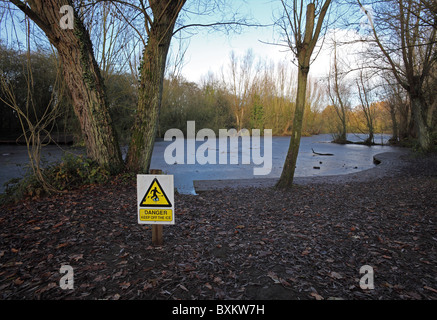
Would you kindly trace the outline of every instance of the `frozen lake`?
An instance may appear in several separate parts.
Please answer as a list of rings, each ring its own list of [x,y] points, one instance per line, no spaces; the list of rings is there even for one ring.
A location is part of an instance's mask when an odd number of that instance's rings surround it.
[[[374,155],[383,152],[395,152],[400,150],[395,147],[387,146],[367,146],[350,144],[346,145],[331,144],[332,136],[328,134],[314,136],[302,138],[295,174],[296,177],[311,176],[320,176],[346,174],[368,169],[374,167],[373,160]],[[194,194],[193,180],[241,179],[274,178],[280,177],[285,157],[289,147],[290,137],[272,137],[272,169],[269,174],[256,176],[253,172],[254,164],[242,164],[241,157],[241,143],[240,141],[239,160],[237,164],[221,164],[208,164],[202,165],[198,163],[194,164],[167,164],[163,156],[166,149],[172,142],[156,141],[152,158],[151,169],[161,169],[164,173],[174,175],[175,188],[181,193]],[[27,151],[25,146],[0,145],[0,192],[4,191],[4,183],[13,178],[20,177],[25,173],[28,160]],[[43,150],[45,161],[53,161],[61,158],[63,150],[56,146],[46,146]],[[365,135],[348,134],[348,139],[352,141],[362,141]],[[381,143],[381,138],[385,145],[390,136],[382,136],[378,135],[374,138],[376,143]],[[64,150],[78,154],[83,153],[82,149],[74,149],[66,147]],[[312,149],[319,153],[331,153],[335,156],[321,156],[313,154]],[[217,141],[215,151],[219,157],[219,145]],[[204,142],[195,142],[196,150]],[[264,150],[260,150],[262,156]],[[321,169],[313,169],[317,166]]]

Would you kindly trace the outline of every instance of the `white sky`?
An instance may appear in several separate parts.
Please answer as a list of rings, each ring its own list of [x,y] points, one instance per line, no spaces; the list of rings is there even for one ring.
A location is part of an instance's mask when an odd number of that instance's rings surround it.
[[[248,49],[252,49],[255,57],[271,59],[275,61],[287,59],[287,55],[282,47],[262,43],[258,40],[268,41],[272,40],[265,34],[269,31],[259,29],[249,30],[239,35],[233,35],[229,36],[209,34],[199,34],[191,38],[185,57],[185,63],[182,73],[187,80],[197,82],[210,71],[219,75],[220,68],[229,64],[229,58],[231,51],[235,51],[237,56],[242,56]]]

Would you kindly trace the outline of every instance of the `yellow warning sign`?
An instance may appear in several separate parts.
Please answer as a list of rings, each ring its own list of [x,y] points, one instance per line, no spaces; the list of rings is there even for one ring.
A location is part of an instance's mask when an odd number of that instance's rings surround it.
[[[175,225],[175,209],[174,204],[175,200],[174,195],[174,181],[172,175],[147,175],[139,174],[137,177],[137,218],[139,224],[171,225]]]
[[[141,202],[139,207],[149,207],[147,208],[154,207],[160,207],[158,208],[167,207],[172,207],[172,205],[170,201],[165,193],[158,180],[155,178],[152,182]],[[171,210],[166,211],[170,211],[170,215],[171,217]],[[151,210],[154,211],[160,211],[158,210]],[[159,221],[161,220],[156,220]]]
[[[167,222],[172,221],[173,217],[172,212],[172,210],[168,209],[140,209],[140,213],[139,218],[140,216],[140,221],[146,221]]]

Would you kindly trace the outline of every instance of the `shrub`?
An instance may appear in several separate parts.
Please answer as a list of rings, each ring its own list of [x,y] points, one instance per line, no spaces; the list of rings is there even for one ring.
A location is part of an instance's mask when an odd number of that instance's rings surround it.
[[[47,178],[47,183],[51,185],[54,188],[60,191],[68,190],[85,185],[105,183],[109,180],[110,175],[109,171],[104,168],[100,167],[97,163],[90,159],[83,156],[75,156],[67,153],[62,159],[62,161],[49,167],[44,171]]]
[[[1,196],[0,203],[4,203],[17,201],[25,197],[32,196],[38,197],[50,193],[57,192],[61,192],[74,189],[86,185],[105,183],[109,181],[111,176],[108,170],[99,166],[96,162],[83,156],[77,156],[69,154],[65,154],[62,158],[60,162],[51,164],[43,169],[44,182],[36,177],[34,173],[30,170],[26,173],[22,179],[12,179],[4,184],[6,188],[5,193]]]

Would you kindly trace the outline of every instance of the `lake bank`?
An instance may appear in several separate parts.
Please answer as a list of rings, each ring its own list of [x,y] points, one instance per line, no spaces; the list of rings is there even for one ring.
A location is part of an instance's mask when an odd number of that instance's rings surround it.
[[[388,152],[377,154],[373,156],[375,167],[356,172],[346,174],[334,175],[303,177],[298,177],[294,178],[293,184],[297,185],[320,184],[345,184],[353,182],[364,182],[368,183],[375,180],[398,175],[407,164],[405,161],[412,153],[407,150],[400,150],[397,152]],[[237,180],[233,179],[207,180],[194,180],[193,183],[196,193],[216,190],[246,188],[250,187],[257,188],[265,188],[274,187],[279,178],[258,178],[256,179],[241,179]]]

